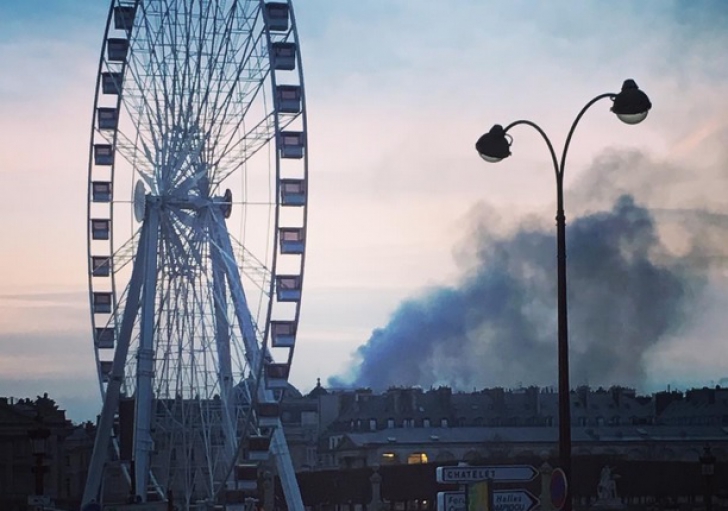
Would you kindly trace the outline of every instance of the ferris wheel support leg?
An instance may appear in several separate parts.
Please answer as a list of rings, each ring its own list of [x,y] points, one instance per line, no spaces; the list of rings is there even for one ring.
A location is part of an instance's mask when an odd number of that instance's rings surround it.
[[[225,271],[230,288],[231,296],[238,321],[242,329],[243,342],[245,346],[245,354],[251,367],[257,367],[261,361],[260,357],[261,351],[258,345],[254,327],[241,281],[240,273],[234,255],[228,231],[221,216],[216,216],[212,228],[216,230],[214,238],[217,242],[219,254]]]
[[[271,444],[271,451],[275,459],[277,469],[281,484],[289,511],[304,511],[304,506],[302,500],[298,483],[283,430],[282,425],[279,420],[279,423],[275,429]]]
[[[141,228],[139,251],[140,257],[136,258],[134,262],[116,350],[114,356],[110,378],[105,395],[101,414],[97,428],[92,455],[89,465],[89,469],[82,500],[82,510],[87,504],[98,500],[106,461],[110,447],[110,440],[114,417],[118,409],[119,399],[133,326],[138,312],[144,262],[144,255],[148,242],[148,229],[145,221]]]
[[[217,230],[220,255],[224,266],[230,287],[234,308],[239,322],[243,329],[243,340],[245,344],[246,354],[252,367],[256,367],[263,362],[265,354],[258,344],[244,292],[242,288],[239,270],[236,264],[229,236],[223,220],[214,226]],[[271,452],[274,456],[283,491],[289,511],[305,511],[291,458],[280,420],[272,437]],[[272,400],[271,391],[264,388],[259,388],[259,395],[266,395],[266,400]]]
[[[135,488],[142,501],[146,501],[150,464],[153,441],[151,435],[152,411],[152,384],[154,372],[154,339],[157,272],[157,261],[159,230],[159,205],[148,200],[147,209],[148,237],[144,256],[144,267],[139,346],[137,356],[135,427],[133,445]]]
[[[230,344],[230,326],[227,317],[228,303],[225,285],[225,274],[220,255],[215,249],[211,251],[214,299],[215,321],[219,369],[220,391],[223,410],[223,427],[225,435],[225,450],[232,463],[236,450],[236,422],[231,412],[232,406],[232,370]]]

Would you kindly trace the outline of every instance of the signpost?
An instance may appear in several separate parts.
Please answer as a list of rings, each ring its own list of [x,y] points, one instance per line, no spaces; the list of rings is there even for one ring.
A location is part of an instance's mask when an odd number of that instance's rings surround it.
[[[540,503],[539,499],[530,492],[524,489],[514,489],[510,490],[493,490],[493,507],[492,511],[531,511],[537,507]],[[437,507],[438,511],[467,511],[465,492],[459,491],[453,492],[438,492],[437,503]]]
[[[449,466],[437,467],[436,472],[437,482],[444,483],[467,484],[487,480],[504,483],[509,482],[524,482],[533,480],[539,472],[532,466],[528,465],[505,465],[503,466]]]

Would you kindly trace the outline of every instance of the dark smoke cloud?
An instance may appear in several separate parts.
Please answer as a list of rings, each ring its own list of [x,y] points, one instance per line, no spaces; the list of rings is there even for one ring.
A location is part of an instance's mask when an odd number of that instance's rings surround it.
[[[524,223],[511,232],[499,232],[484,219],[479,222],[471,237],[474,263],[455,286],[432,288],[402,303],[392,315],[388,325],[373,332],[369,340],[357,350],[350,375],[330,378],[329,385],[367,387],[379,390],[398,385],[447,385],[464,390],[489,386],[554,385],[556,377],[556,269],[554,228]],[[695,264],[715,242],[711,221],[725,234],[725,216],[695,209],[687,211],[674,210],[667,222],[695,230],[686,239],[690,246],[677,255],[665,245],[656,216],[664,217],[664,211],[654,213],[629,194],[603,193],[597,211],[588,212],[581,201],[582,214],[567,223],[567,234],[570,344],[572,384],[640,386],[646,378],[646,357],[658,343],[678,333],[692,313],[695,301],[706,281],[708,264]],[[618,162],[611,161],[613,168],[625,168]],[[613,169],[606,175],[618,176]]]

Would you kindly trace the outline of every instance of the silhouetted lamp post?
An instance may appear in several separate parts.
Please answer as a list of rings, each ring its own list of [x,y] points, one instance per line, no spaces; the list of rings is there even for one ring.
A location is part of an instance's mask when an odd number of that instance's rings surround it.
[[[31,442],[32,453],[34,457],[35,463],[31,469],[35,476],[35,495],[41,496],[44,495],[44,476],[47,469],[44,464],[44,460],[46,455],[46,441],[50,435],[51,431],[43,426],[38,418],[38,424],[35,428],[28,430],[28,436]]]
[[[557,267],[558,327],[558,385],[559,407],[559,449],[560,465],[571,483],[571,427],[568,349],[567,296],[565,222],[563,191],[563,181],[566,157],[575,128],[586,111],[595,103],[606,98],[612,100],[611,110],[619,119],[627,124],[636,124],[645,119],[652,105],[646,94],[640,90],[634,80],[629,79],[624,81],[621,92],[600,94],[588,102],[578,114],[572,124],[565,141],[559,161],[552,144],[545,132],[534,122],[527,120],[518,120],[504,127],[496,124],[476,141],[476,150],[484,160],[492,163],[500,161],[511,155],[510,148],[512,141],[509,131],[516,126],[524,124],[532,127],[542,136],[549,150],[556,179],[557,205]],[[571,511],[571,499],[569,496],[563,509]]]
[[[704,498],[706,511],[712,511],[712,481],[714,474],[716,458],[712,453],[709,444],[704,447],[703,453],[700,457],[701,468],[701,472],[704,479],[705,489]]]

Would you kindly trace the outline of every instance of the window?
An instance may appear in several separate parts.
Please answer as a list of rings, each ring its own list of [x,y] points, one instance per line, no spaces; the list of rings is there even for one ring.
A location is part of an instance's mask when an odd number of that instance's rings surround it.
[[[428,462],[428,458],[426,454],[427,453],[413,453],[408,456],[407,464],[423,464]]]
[[[440,422],[440,426],[444,428],[447,428],[448,426],[448,419],[446,418],[442,418]]]
[[[393,428],[395,427],[395,423],[393,418],[389,418],[387,421],[387,428]]]
[[[316,447],[307,446],[306,451],[306,456],[307,464],[312,467],[316,466],[317,464],[317,451]]]
[[[412,428],[415,426],[414,421],[414,419],[408,418],[403,420],[403,427],[406,428]]]
[[[386,452],[382,454],[381,459],[382,464],[394,464],[398,461],[396,453],[392,452]]]
[[[376,419],[370,419],[369,421],[369,425],[370,431],[376,431],[377,427],[377,423]]]
[[[425,418],[424,420],[423,418],[423,427],[428,428],[431,426],[431,423],[429,418]]]

